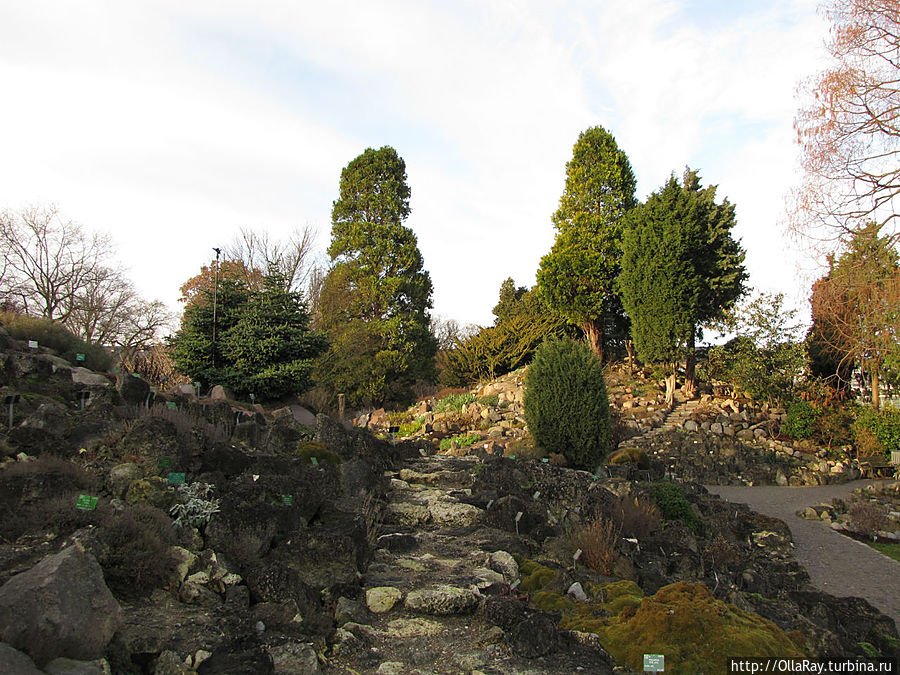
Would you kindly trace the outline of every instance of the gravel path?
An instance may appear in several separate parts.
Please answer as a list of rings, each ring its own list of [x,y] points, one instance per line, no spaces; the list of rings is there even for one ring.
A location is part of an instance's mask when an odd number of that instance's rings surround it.
[[[834,531],[826,523],[802,519],[795,514],[798,510],[821,503],[829,503],[833,497],[843,498],[855,489],[875,482],[861,480],[844,484],[812,487],[789,487],[767,486],[744,487],[736,486],[706,486],[710,492],[734,503],[743,503],[759,513],[779,518],[788,525],[793,535],[795,558],[807,569],[814,587],[836,596],[861,596],[900,625],[900,563],[876,551],[870,547]]]

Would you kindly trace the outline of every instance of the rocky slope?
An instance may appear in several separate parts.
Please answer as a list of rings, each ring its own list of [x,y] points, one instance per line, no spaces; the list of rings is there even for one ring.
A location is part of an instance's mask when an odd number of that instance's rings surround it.
[[[671,467],[653,455],[666,435],[652,436],[644,463],[614,465],[595,475],[529,458],[517,376],[493,383],[453,409],[437,410],[427,401],[415,413],[416,438],[392,443],[360,428],[349,430],[320,414],[313,429],[297,422],[290,409],[271,411],[177,393],[152,392],[140,378],[92,373],[49,353],[30,351],[0,335],[5,344],[0,379],[3,395],[21,395],[0,446],[4,457],[0,481],[0,672],[47,673],[513,673],[628,672],[641,649],[666,650],[668,672],[712,672],[722,672],[718,657],[736,652],[823,655],[897,654],[900,642],[893,622],[866,604],[817,593],[791,554],[790,535],[784,524],[710,497],[700,485],[661,480]],[[707,652],[691,647],[691,628],[703,624],[714,637]],[[659,633],[657,615],[678,616],[678,627]],[[479,441],[465,444],[453,440],[475,431]],[[448,454],[437,454],[441,435]]]

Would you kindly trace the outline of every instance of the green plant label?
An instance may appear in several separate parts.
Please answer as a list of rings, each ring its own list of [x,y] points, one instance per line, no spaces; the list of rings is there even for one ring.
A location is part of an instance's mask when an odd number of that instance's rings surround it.
[[[167,400],[166,405],[168,409],[176,410],[177,408],[177,403],[173,401],[168,401]]]
[[[136,373],[132,373],[132,376],[138,379],[142,379],[142,378],[141,374]]]
[[[290,494],[282,494],[281,497],[282,505],[287,506],[293,506],[293,496]]]
[[[510,454],[509,459],[514,460],[516,459],[516,456],[515,455],[511,455]]]
[[[596,474],[592,474],[593,481],[594,480],[598,480],[599,478],[600,477]]]
[[[185,484],[185,473],[171,472],[168,475],[168,482],[170,485]]]
[[[542,458],[542,463],[549,463],[549,458]]]
[[[664,655],[658,654],[643,654],[643,670],[646,672],[664,672]]]
[[[311,461],[313,465],[318,466],[319,463],[317,458],[315,457],[311,457]]]
[[[161,456],[158,460],[158,469],[168,469],[172,468],[173,464],[172,457],[166,456]]]
[[[80,495],[77,499],[75,507],[81,510],[91,511],[95,510],[99,497],[87,495]]]
[[[81,353],[76,353],[76,361],[82,362],[85,361],[85,354]]]
[[[37,349],[39,345],[37,341],[33,340],[29,340],[28,343],[28,347],[31,349]]]

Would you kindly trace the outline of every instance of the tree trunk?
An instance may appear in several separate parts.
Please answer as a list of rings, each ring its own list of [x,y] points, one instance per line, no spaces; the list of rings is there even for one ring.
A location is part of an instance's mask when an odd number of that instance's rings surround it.
[[[676,379],[676,370],[677,364],[673,364],[671,373],[665,377],[665,402],[667,411],[671,411],[674,407]]]
[[[686,348],[685,381],[682,390],[686,397],[690,399],[695,398],[697,394],[696,373],[696,361],[695,354],[696,344],[693,329]]]
[[[628,372],[629,376],[633,375],[634,357],[633,341],[631,339],[627,339],[625,342],[627,356]]]
[[[580,327],[583,331],[591,349],[602,363],[603,361],[603,335],[602,324],[599,319],[585,321]]]
[[[871,397],[873,406],[876,410],[880,410],[880,386],[878,370],[877,367],[872,369],[871,376],[871,384],[872,392]]]

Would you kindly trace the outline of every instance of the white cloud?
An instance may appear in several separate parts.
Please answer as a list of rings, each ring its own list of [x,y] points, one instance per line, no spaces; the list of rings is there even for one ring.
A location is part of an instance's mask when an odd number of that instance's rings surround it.
[[[795,80],[813,71],[824,28],[808,1],[755,3],[744,10],[718,7],[714,31],[682,1],[594,2],[583,0],[443,3],[410,1],[301,3],[198,0],[190,3],[34,0],[0,7],[0,81],[7,99],[0,126],[2,206],[15,207],[31,201],[56,201],[67,216],[115,234],[140,286],[147,294],[173,301],[178,289],[240,225],[264,226],[277,233],[308,221],[320,226],[325,240],[341,168],[367,146],[393,145],[406,160],[413,194],[411,221],[435,283],[436,312],[465,321],[489,322],[501,279],[512,275],[519,284],[532,283],[538,260],[552,245],[551,216],[563,187],[564,167],[579,132],[594,123],[609,127],[633,162],[643,197],[688,162],[737,203],[751,262],[776,258],[770,247],[793,164],[790,131]],[[765,276],[766,263],[752,263],[753,273]]]

